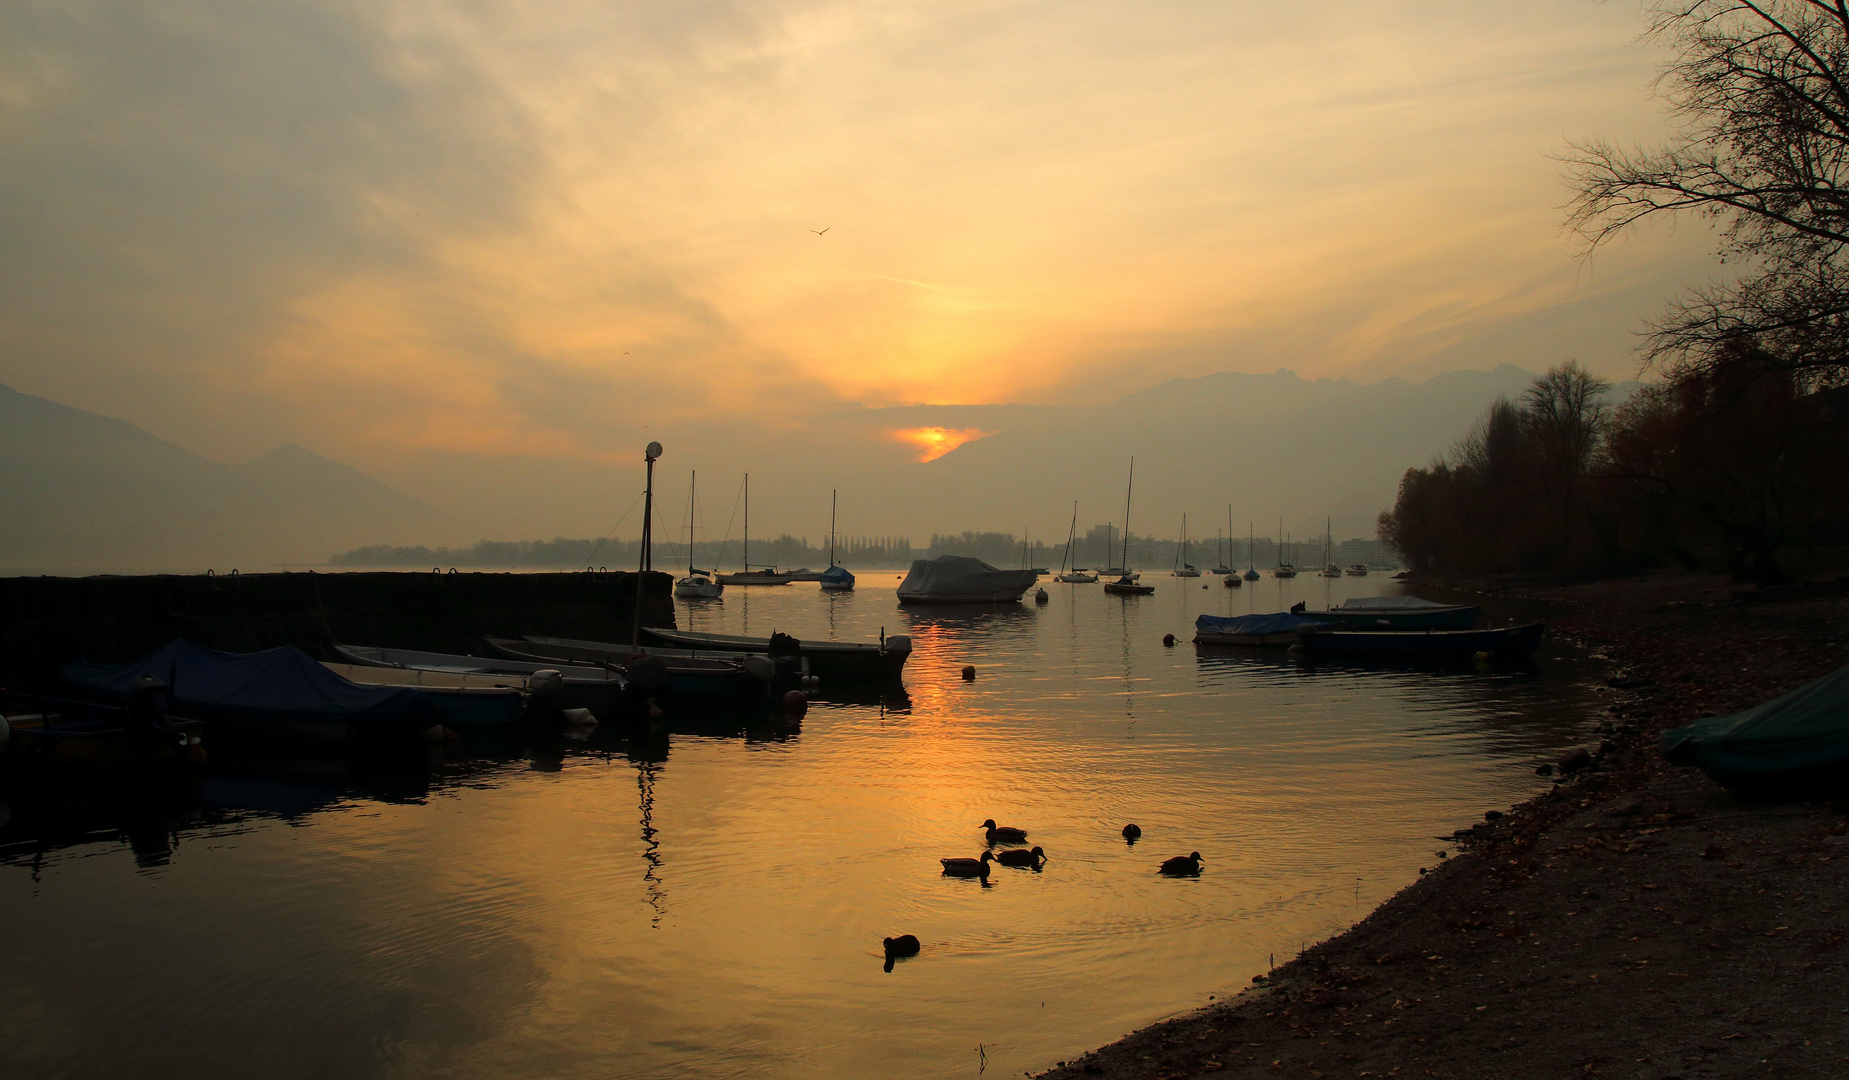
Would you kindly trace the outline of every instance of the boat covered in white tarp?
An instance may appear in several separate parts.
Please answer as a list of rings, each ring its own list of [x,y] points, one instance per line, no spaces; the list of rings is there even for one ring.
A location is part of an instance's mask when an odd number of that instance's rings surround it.
[[[1000,570],[974,557],[947,555],[935,559],[914,561],[908,574],[896,591],[900,603],[1005,602],[1018,601],[1023,594],[1037,583],[1039,575],[1037,570]]]

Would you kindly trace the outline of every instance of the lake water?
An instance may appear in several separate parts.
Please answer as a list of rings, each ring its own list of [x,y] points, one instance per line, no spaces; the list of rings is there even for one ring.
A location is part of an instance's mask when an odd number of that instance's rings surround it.
[[[679,606],[682,627],[853,640],[907,632],[916,644],[901,698],[815,703],[797,728],[755,716],[670,716],[664,734],[630,737],[606,724],[591,739],[471,746],[407,765],[218,752],[203,783],[140,792],[10,791],[0,827],[0,1076],[23,1077],[970,1077],[1038,1070],[1156,1019],[1237,991],[1272,962],[1351,924],[1434,862],[1441,836],[1542,789],[1533,764],[1586,737],[1597,718],[1591,663],[1549,640],[1533,668],[1305,666],[1280,653],[1197,649],[1188,643],[1195,614],[1262,611],[1398,591],[1385,577],[1266,579],[1241,587],[1151,575],[1155,596],[1126,599],[1048,581],[1048,605],[900,610],[894,573],[864,573],[854,594],[821,594],[814,585],[728,590],[724,599]],[[998,868],[987,885],[939,876],[939,857],[978,855],[986,817],[1024,828],[1051,856],[1043,872]],[[1162,857],[1201,851],[1204,873],[1177,881],[1153,873]],[[911,932],[925,951],[883,971],[881,938]],[[1134,820],[1144,838],[1128,847],[1118,831]]]

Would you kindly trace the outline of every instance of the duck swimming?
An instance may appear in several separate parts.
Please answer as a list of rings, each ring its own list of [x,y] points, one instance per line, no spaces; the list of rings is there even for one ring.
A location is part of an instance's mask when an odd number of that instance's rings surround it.
[[[1142,835],[1142,831],[1138,825],[1131,823],[1124,826],[1121,834],[1127,842],[1132,844]]]
[[[1165,860],[1159,868],[1159,873],[1172,876],[1191,876],[1198,875],[1200,871],[1201,856],[1199,852],[1194,852],[1187,856],[1178,856]]]
[[[1047,859],[1042,847],[1036,846],[1030,850],[1026,849],[1003,850],[996,857],[996,861],[1006,866],[1038,869],[1040,864]]]
[[[960,877],[978,877],[986,880],[990,872],[990,864],[994,859],[992,852],[984,851],[979,858],[940,858],[944,875]]]
[[[1020,843],[1025,842],[1027,835],[1026,831],[1018,828],[997,826],[993,819],[988,819],[980,826],[987,831],[988,842],[992,845],[999,843]]]
[[[921,946],[917,937],[909,933],[895,937],[883,938],[884,952],[884,971],[888,973],[892,972],[897,958],[913,957],[919,954]]]

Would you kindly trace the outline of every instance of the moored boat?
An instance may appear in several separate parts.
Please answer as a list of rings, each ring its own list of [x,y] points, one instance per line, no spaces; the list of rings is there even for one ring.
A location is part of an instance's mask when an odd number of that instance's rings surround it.
[[[615,668],[634,675],[644,658],[665,678],[665,686],[658,688],[670,698],[681,700],[752,700],[766,697],[778,667],[769,657],[757,654],[712,653],[699,650],[630,645],[586,640],[528,636],[518,639],[486,638],[488,645],[501,655],[518,661]]]
[[[443,672],[413,668],[389,668],[350,663],[323,662],[323,667],[343,678],[360,685],[416,688],[426,693],[439,708],[438,722],[450,727],[491,727],[511,724],[519,719],[532,693],[558,690],[562,680],[539,675],[529,676]]]
[[[1364,564],[1354,564],[1347,568],[1345,572],[1347,576],[1353,576],[1360,577],[1367,576],[1369,572],[1368,566]]]
[[[1363,630],[1307,629],[1300,633],[1301,644],[1313,652],[1343,655],[1411,657],[1443,657],[1485,655],[1502,660],[1527,659],[1536,651],[1545,631],[1545,623],[1536,622],[1523,625],[1482,630]]]
[[[722,596],[724,587],[711,572],[698,569],[693,564],[693,553],[697,504],[695,498],[697,471],[690,473],[688,524],[688,574],[675,582],[673,591],[674,597],[682,599],[713,599]]]
[[[214,735],[228,734],[336,746],[374,739],[413,739],[439,720],[436,704],[423,691],[406,687],[361,686],[340,677],[300,650],[290,645],[251,653],[222,652],[178,639],[126,665],[72,661],[59,670],[65,681],[104,701],[128,702],[142,677],[165,681],[175,710],[205,722]]]
[[[1449,605],[1409,596],[1347,598],[1338,606],[1325,611],[1303,612],[1303,616],[1351,630],[1467,630],[1475,626],[1481,613],[1480,605]]]
[[[1287,612],[1224,617],[1201,614],[1196,621],[1195,644],[1270,647],[1288,647],[1299,643],[1302,631],[1324,625]]]
[[[1107,582],[1102,586],[1105,593],[1116,595],[1131,595],[1138,596],[1151,595],[1155,590],[1154,586],[1140,584],[1138,580],[1139,575],[1127,573],[1112,581]]]
[[[436,672],[533,677],[546,670],[559,674],[558,703],[565,708],[583,707],[600,716],[611,715],[624,709],[629,704],[629,685],[623,672],[597,667],[564,665],[554,662],[531,662],[505,657],[473,656],[359,645],[335,644],[332,650],[344,659],[359,665],[386,668],[418,669]]]
[[[150,679],[151,687],[127,707],[35,695],[0,694],[0,767],[17,768],[40,766],[109,769],[202,762],[201,735],[204,725],[200,720],[170,716],[164,706],[165,685]]]
[[[897,588],[897,598],[901,604],[1014,602],[1037,583],[1039,575],[1037,570],[1001,570],[973,557],[946,555],[934,559],[914,561],[907,576]]]
[[[789,644],[778,643],[780,649],[791,649],[809,661],[810,672],[825,679],[850,680],[877,680],[897,677],[912,653],[911,637],[902,635],[884,636],[879,643],[800,640],[783,635]],[[771,653],[774,639],[737,635],[645,628],[645,634],[667,645],[704,650],[715,653]]]

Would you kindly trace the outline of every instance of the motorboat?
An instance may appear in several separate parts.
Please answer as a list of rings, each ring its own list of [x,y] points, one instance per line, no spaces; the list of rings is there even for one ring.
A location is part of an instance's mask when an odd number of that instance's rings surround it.
[[[1223,578],[1223,585],[1228,588],[1239,588],[1243,586],[1243,580],[1242,575],[1235,573],[1230,573]]]
[[[980,602],[1015,602],[1038,582],[1038,570],[1000,570],[974,557],[947,555],[934,559],[914,561],[906,577],[898,586],[897,597],[901,604]]]
[[[1353,564],[1347,568],[1345,572],[1347,576],[1363,577],[1368,575],[1369,569],[1366,564]]]
[[[170,715],[166,710],[165,683],[150,677],[125,706],[29,694],[0,694],[0,762],[11,768],[37,766],[109,769],[136,767],[160,767],[202,762],[202,721]]]

